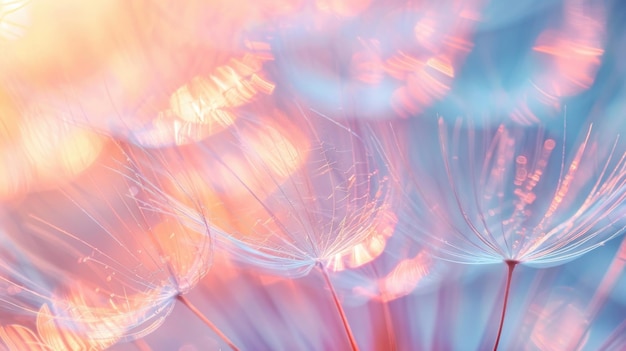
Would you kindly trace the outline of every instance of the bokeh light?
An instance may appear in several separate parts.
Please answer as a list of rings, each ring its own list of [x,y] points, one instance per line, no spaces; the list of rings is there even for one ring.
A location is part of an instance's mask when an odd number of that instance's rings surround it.
[[[44,351],[366,350],[544,350],[557,351],[626,350],[626,60],[626,8],[620,0],[191,0],[0,0],[0,351]]]

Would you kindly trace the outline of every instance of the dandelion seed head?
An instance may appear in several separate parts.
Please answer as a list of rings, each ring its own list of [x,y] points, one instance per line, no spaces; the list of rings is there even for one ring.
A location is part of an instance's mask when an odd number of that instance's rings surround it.
[[[202,217],[218,235],[220,244],[242,260],[275,271],[282,271],[302,275],[318,263],[328,264],[333,259],[344,255],[373,234],[378,215],[386,209],[387,187],[384,177],[377,172],[362,143],[350,129],[324,117],[310,118],[297,111],[288,120],[280,113],[267,120],[264,125],[247,123],[243,120],[238,121],[237,128],[226,134],[222,148],[217,152],[211,147],[212,140],[202,147],[194,149],[203,155],[187,164],[198,165],[203,172],[211,171],[211,177],[206,173],[199,174],[192,168],[190,173],[182,167],[179,174],[170,179],[183,197],[171,191],[164,194],[179,212],[190,215],[190,223],[201,223]],[[202,214],[192,210],[200,205],[207,211]],[[274,123],[282,127],[266,129]]]
[[[624,200],[624,147],[616,125],[610,120],[604,123],[587,124],[578,130],[564,126],[560,129],[549,129],[544,126],[519,126],[503,124],[497,127],[475,127],[471,120],[460,120],[452,127],[439,119],[439,136],[421,134],[415,125],[412,130],[414,140],[408,140],[409,148],[399,152],[409,152],[412,156],[397,163],[406,170],[404,190],[410,205],[402,215],[402,232],[433,243],[447,259],[458,262],[483,263],[513,260],[528,264],[549,265],[570,260],[581,255],[620,233],[613,225],[617,222],[609,216]],[[431,152],[423,152],[416,148],[430,147],[431,140],[437,147]]]
[[[81,350],[90,348],[103,349],[118,341],[140,338],[156,329],[171,310],[178,295],[188,292],[206,273],[211,263],[212,248],[209,232],[195,233],[184,227],[174,214],[156,213],[144,209],[144,204],[150,203],[153,198],[134,178],[135,173],[126,168],[126,157],[113,153],[73,182],[56,190],[25,196],[21,203],[11,208],[11,215],[18,225],[8,237],[18,251],[30,264],[13,269],[1,267],[10,274],[2,281],[10,287],[21,287],[17,296],[1,301],[15,312],[37,317],[37,327],[31,331],[52,349],[63,349],[62,343],[69,343],[65,348]],[[134,196],[128,194],[128,187],[137,186]]]

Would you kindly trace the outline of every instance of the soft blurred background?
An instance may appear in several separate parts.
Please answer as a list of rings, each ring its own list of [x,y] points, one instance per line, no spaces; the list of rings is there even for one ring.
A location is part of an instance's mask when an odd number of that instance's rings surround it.
[[[0,350],[303,350],[492,350],[498,333],[506,291],[510,290],[499,350],[626,350],[626,244],[622,244],[626,210],[626,60],[626,7],[618,0],[229,0],[0,0]],[[516,264],[508,289],[506,262]]]

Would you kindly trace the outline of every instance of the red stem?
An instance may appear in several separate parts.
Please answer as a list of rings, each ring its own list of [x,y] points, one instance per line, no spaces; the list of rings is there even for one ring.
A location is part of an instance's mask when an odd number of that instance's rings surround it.
[[[207,318],[191,303],[192,302],[182,295],[178,295],[177,299],[183,304],[193,313],[205,324],[219,337],[226,343],[227,343],[230,348],[235,351],[239,351],[239,348],[224,334]]]
[[[338,297],[333,285],[330,280],[328,273],[323,265],[319,264],[318,267],[319,267],[326,283],[331,292],[334,303],[340,315],[341,319],[352,349],[354,351],[358,351],[359,349],[355,339],[348,322],[347,317]]]
[[[508,265],[507,266],[508,270],[504,296],[504,300],[502,310],[498,331],[497,337],[495,342],[493,350],[497,351],[500,340],[506,313],[509,296],[512,277],[514,269],[518,263],[517,261],[508,260],[504,262]]]

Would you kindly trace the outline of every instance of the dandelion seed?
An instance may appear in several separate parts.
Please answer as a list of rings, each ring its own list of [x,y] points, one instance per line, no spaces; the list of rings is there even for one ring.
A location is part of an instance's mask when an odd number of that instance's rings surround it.
[[[624,128],[619,121],[606,118],[574,129],[565,124],[562,128],[549,128],[545,125],[526,127],[504,124],[497,127],[475,128],[471,120],[460,120],[451,128],[440,118],[436,126],[423,122],[410,122],[402,127],[391,126],[391,136],[384,146],[373,138],[398,172],[397,178],[408,205],[401,221],[407,221],[406,234],[419,242],[430,242],[444,259],[462,263],[487,263],[506,262],[508,270],[505,296],[508,296],[513,269],[518,263],[548,267],[571,260],[590,251],[621,233],[611,215],[622,203],[626,197],[626,153],[620,131]],[[503,322],[507,301],[505,297],[502,318]]]
[[[180,193],[185,194],[208,209],[205,219],[188,210],[183,202],[172,199],[173,193],[164,194],[178,211],[189,215],[190,224],[209,222],[218,242],[240,260],[273,272],[296,277],[305,275],[316,266],[320,269],[328,285],[353,347],[357,347],[334,289],[330,281],[328,270],[329,264],[338,256],[344,255],[371,236],[379,214],[387,208],[387,190],[384,178],[377,171],[361,140],[351,129],[355,127],[341,124],[319,115],[311,116],[295,109],[288,122],[276,113],[270,123],[295,128],[283,131],[287,136],[301,135],[305,138],[293,138],[300,144],[286,144],[280,134],[268,133],[264,126],[245,124],[243,120],[227,136],[233,143],[214,144],[210,141],[194,151],[198,160],[189,160],[191,164],[204,164],[212,173],[203,175],[205,191],[194,192],[195,188],[185,183],[185,172],[177,184]],[[253,148],[247,147],[255,138],[263,141]],[[240,150],[238,154],[232,154],[228,149],[229,144]],[[157,167],[164,169],[175,168],[166,163]]]
[[[388,158],[397,158],[395,164],[405,168],[399,176],[407,184],[403,191],[411,205],[407,210],[414,222],[415,235],[440,243],[438,250],[448,260],[464,263],[493,263],[508,260],[541,266],[553,265],[573,259],[591,250],[620,233],[613,225],[619,222],[611,216],[625,198],[624,182],[626,178],[624,148],[618,125],[609,120],[582,128],[578,134],[569,128],[553,131],[543,127],[521,127],[502,125],[496,128],[475,129],[470,121],[465,126],[460,119],[451,131],[444,121],[440,119],[437,128],[439,136],[432,137],[433,126],[413,126],[409,133],[415,133],[410,145],[403,145],[400,135],[389,146],[397,149],[409,147],[409,160],[387,153]],[[438,143],[438,150],[420,151],[430,146],[430,142]],[[579,139],[574,144],[570,139]]]
[[[19,225],[11,240],[32,264],[39,275],[21,271],[18,281],[6,283],[22,287],[28,295],[37,296],[41,307],[37,313],[36,333],[45,344],[62,343],[51,348],[57,349],[65,342],[65,347],[74,350],[83,350],[87,344],[101,349],[116,342],[136,339],[154,331],[169,313],[177,300],[193,309],[193,305],[182,295],[192,289],[207,271],[211,262],[212,245],[209,231],[197,233],[184,228],[174,215],[158,214],[142,209],[145,203],[151,202],[149,193],[141,189],[132,198],[126,191],[134,178],[134,173],[129,173],[120,150],[112,146],[107,157],[74,182],[55,191],[31,194],[17,207],[12,208],[12,215]],[[198,316],[233,348],[237,349],[207,318]],[[36,284],[22,282],[40,278]]]

